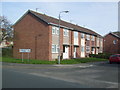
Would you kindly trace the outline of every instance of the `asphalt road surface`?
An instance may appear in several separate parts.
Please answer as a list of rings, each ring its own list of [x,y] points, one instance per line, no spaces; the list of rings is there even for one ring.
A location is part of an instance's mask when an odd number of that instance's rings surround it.
[[[98,62],[96,63],[79,64],[69,65],[35,65],[19,64],[7,63],[3,63],[2,70],[2,88],[118,88],[118,81],[119,77],[118,73],[119,69],[118,70],[119,64],[110,64],[107,62]]]

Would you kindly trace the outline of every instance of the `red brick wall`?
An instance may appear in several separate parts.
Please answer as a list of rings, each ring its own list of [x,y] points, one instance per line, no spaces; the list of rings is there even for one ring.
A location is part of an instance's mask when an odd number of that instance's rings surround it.
[[[60,28],[60,49],[62,55],[63,53],[63,28]]]
[[[49,49],[50,49],[49,44],[49,38],[50,32],[49,34],[49,29],[48,25],[41,21],[42,22],[38,21],[38,19],[30,14],[27,14],[21,21],[14,26],[15,34],[14,41],[13,56],[16,58],[21,58],[21,52],[20,54],[19,49],[28,49],[28,48],[32,50],[32,52],[30,54],[30,59],[37,59],[44,60],[48,60],[50,59],[49,54],[50,54]],[[27,55],[25,54],[24,53],[24,58],[28,59],[27,58]],[[35,38],[36,36],[36,40]]]
[[[104,52],[109,53],[118,53],[118,50],[120,50],[118,46],[120,46],[120,44],[118,42],[119,42],[118,38],[113,36],[114,35],[109,34],[104,37],[104,42],[103,40],[104,43],[103,48]],[[117,42],[116,44],[113,44],[113,40],[117,40]]]
[[[79,46],[77,48],[77,58],[80,58],[80,49],[81,43],[80,36],[80,32],[78,32],[78,42]]]
[[[74,48],[74,33],[75,32],[71,31],[71,58],[73,58]]]
[[[69,58],[72,58],[72,42],[71,39],[72,41],[72,37],[71,34],[72,36],[72,31],[69,30],[69,45],[70,43],[69,50]]]
[[[49,52],[48,50],[49,54],[49,60],[52,61],[52,26],[50,24],[49,29]]]

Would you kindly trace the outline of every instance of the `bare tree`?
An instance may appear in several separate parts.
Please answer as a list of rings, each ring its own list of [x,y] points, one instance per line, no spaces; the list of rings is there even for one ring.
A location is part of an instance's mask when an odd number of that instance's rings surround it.
[[[12,25],[8,20],[6,17],[2,16],[0,16],[0,43],[5,40],[8,41],[12,41],[13,37],[13,30]]]

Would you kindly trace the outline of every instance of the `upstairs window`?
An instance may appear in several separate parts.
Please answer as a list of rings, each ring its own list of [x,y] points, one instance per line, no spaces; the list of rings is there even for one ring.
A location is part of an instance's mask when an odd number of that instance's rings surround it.
[[[78,32],[74,32],[74,38],[78,38]]]
[[[59,35],[59,28],[54,26],[52,26],[52,34],[56,34]]]
[[[56,27],[56,34],[59,35],[59,29],[60,28]]]
[[[93,41],[95,41],[95,36],[92,36],[91,39]]]
[[[52,34],[55,34],[56,33],[55,28],[56,27],[52,27]]]
[[[83,33],[81,33],[81,38],[85,38],[85,34]]]
[[[64,36],[69,36],[69,32],[68,29],[63,29],[63,32]]]
[[[86,39],[89,40],[90,40],[90,35],[86,35]]]
[[[117,40],[113,40],[113,44],[117,44]]]

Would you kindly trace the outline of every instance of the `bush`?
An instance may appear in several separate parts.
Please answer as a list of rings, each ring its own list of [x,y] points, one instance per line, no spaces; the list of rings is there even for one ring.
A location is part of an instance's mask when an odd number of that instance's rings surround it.
[[[97,54],[91,54],[88,56],[92,57],[99,58],[109,59],[109,57],[113,54],[107,53],[99,53]]]
[[[5,47],[7,48],[2,48],[2,56],[7,57],[12,57],[13,55],[13,51],[12,47]]]

